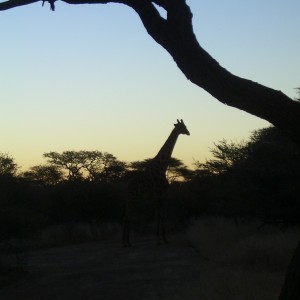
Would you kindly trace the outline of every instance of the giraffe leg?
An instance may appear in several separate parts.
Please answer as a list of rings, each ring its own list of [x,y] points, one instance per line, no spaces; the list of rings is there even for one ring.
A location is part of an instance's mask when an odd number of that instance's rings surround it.
[[[157,244],[160,245],[163,243],[166,244],[168,244],[168,241],[166,237],[166,233],[165,226],[163,218],[162,219],[161,216],[158,218],[157,219],[157,230],[156,234]]]
[[[131,246],[130,239],[130,227],[128,222],[124,222],[123,227],[123,243],[124,247],[129,247]]]
[[[157,230],[156,234],[157,244],[160,245],[163,243],[167,244],[168,242],[166,237],[166,233],[164,219],[162,215],[162,211],[161,204],[159,201],[159,204],[157,208],[156,217],[157,226]]]
[[[163,218],[161,221],[161,229],[163,242],[166,244],[168,244],[168,241],[166,237],[165,223]]]
[[[165,224],[162,209],[162,204],[160,199],[158,202],[158,204],[156,213],[157,223],[157,233],[156,231],[157,244],[159,245],[163,243],[167,244],[168,242],[166,236]]]
[[[159,216],[157,216],[157,224],[156,239],[157,245],[161,245],[160,234],[161,229],[161,225],[160,223],[161,221]]]
[[[126,238],[127,232],[126,225],[124,222],[123,226],[123,230],[122,235],[123,246],[126,246]]]
[[[160,205],[159,201],[158,201],[156,209],[156,239],[157,245],[160,245],[161,243],[160,237],[161,229],[161,220]]]
[[[123,245],[124,247],[128,247],[131,246],[130,241],[130,235],[131,211],[127,202],[127,205],[124,211],[123,217],[122,228],[122,239]]]

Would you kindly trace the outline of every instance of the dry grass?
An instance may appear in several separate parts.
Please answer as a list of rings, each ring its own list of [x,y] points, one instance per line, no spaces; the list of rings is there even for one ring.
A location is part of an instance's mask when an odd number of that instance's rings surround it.
[[[298,242],[300,237],[300,227],[295,227],[286,229],[282,229],[275,227],[271,227],[259,229],[259,223],[255,222],[249,222],[236,225],[233,221],[220,218],[207,218],[196,222],[189,230],[187,234],[189,239],[205,258],[222,264],[227,266],[236,267],[243,269],[249,269],[257,271],[280,272],[285,271],[289,261]]]
[[[188,230],[187,234],[189,239],[202,255],[206,258],[207,266],[204,271],[205,274],[203,279],[199,280],[197,289],[197,284],[193,284],[193,288],[184,292],[189,299],[204,299],[233,300],[237,299],[254,300],[258,299],[265,300],[278,298],[288,264],[300,237],[300,228],[281,229],[274,227],[263,228],[259,230],[259,223],[255,222],[249,222],[237,225],[233,221],[221,218],[207,218],[198,221]]]
[[[203,277],[198,279],[197,281],[192,282],[187,286],[180,289],[175,297],[171,298],[175,300],[184,300],[182,299],[197,300],[199,299],[204,300],[272,300],[277,299],[279,294],[282,280],[277,275],[273,274],[274,275],[259,272],[224,269],[217,269],[205,269],[203,273]]]

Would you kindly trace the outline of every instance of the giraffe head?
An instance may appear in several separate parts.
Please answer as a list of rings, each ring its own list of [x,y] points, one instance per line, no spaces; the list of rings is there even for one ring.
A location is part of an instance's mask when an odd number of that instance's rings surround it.
[[[175,128],[178,132],[180,134],[190,135],[190,133],[186,127],[186,126],[181,118],[181,120],[178,120],[177,118],[177,122],[178,123],[174,124]]]

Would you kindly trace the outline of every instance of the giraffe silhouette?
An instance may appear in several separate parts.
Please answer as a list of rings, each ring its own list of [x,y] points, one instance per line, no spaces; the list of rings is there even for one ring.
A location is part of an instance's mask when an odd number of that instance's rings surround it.
[[[164,226],[164,222],[162,212],[162,195],[167,189],[169,184],[166,177],[166,172],[169,165],[174,147],[180,134],[190,135],[190,134],[183,121],[178,119],[171,133],[164,144],[155,157],[151,159],[143,171],[136,172],[128,184],[128,196],[125,209],[123,221],[123,242],[124,246],[130,246],[130,231],[134,221],[145,216],[145,210],[147,210],[146,214],[152,211],[156,213],[156,233],[157,243],[159,244],[162,242],[167,243],[166,234]]]

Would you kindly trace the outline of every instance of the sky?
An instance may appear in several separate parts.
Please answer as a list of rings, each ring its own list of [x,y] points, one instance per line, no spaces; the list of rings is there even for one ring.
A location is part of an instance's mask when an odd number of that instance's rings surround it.
[[[50,11],[48,2],[42,8],[42,2],[0,12],[0,153],[9,153],[23,169],[46,162],[42,153],[53,151],[61,152],[67,150],[98,150],[111,153],[121,160],[129,162],[154,157],[170,133],[177,119],[183,119],[191,135],[179,137],[173,155],[189,166],[195,161],[203,161],[211,156],[209,150],[217,142],[223,139],[236,142],[247,139],[254,130],[269,126],[268,122],[234,108],[223,105],[202,89],[188,81],[178,68],[169,54],[148,35],[136,13],[128,7],[118,4],[96,5],[69,5],[56,1],[56,12]],[[300,86],[300,0],[254,0],[250,1],[230,0],[186,0],[193,13],[194,31],[201,46],[224,67],[235,75],[252,80],[285,93],[293,99],[297,96],[295,88]]]

